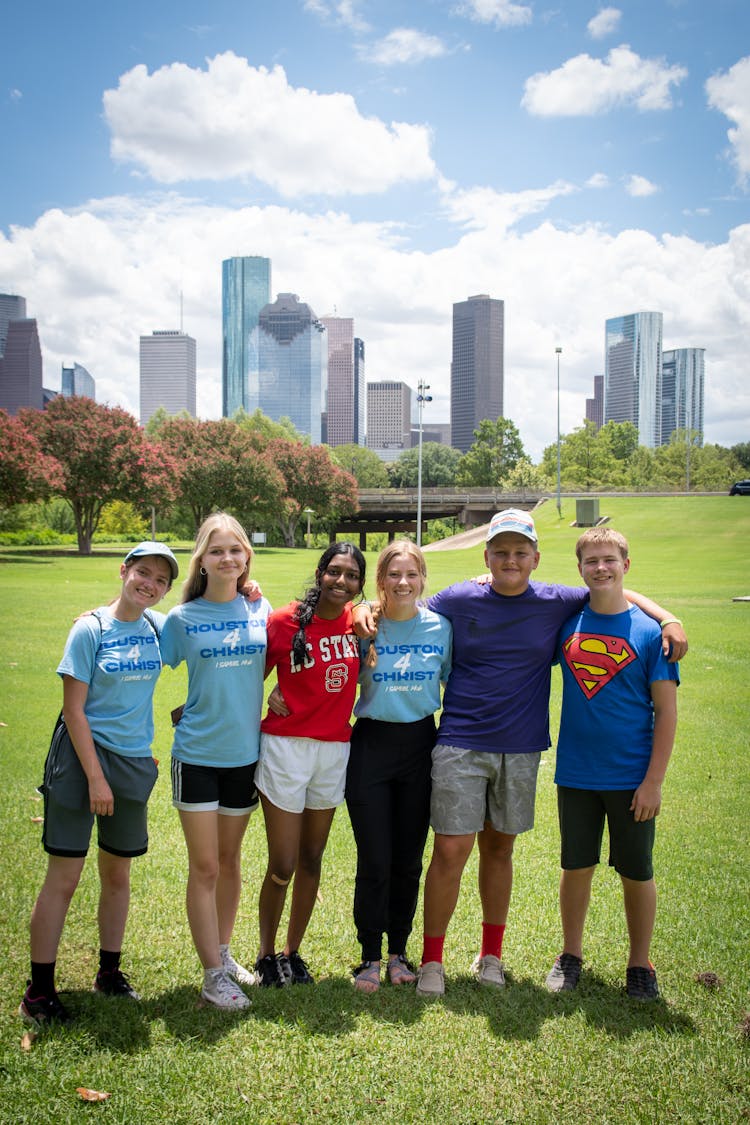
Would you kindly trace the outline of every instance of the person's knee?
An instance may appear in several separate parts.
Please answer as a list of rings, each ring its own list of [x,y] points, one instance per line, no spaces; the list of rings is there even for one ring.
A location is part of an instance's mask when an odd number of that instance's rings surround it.
[[[436,835],[434,843],[431,866],[445,872],[461,872],[465,866],[473,845],[473,837],[462,836]]]
[[[306,875],[316,877],[320,875],[324,846],[309,846],[300,849],[298,864],[298,868],[303,871]]]

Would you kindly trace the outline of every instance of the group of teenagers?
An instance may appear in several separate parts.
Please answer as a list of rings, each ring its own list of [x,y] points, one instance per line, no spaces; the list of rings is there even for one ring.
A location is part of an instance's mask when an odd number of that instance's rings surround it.
[[[357,852],[353,913],[362,956],[352,978],[359,992],[375,993],[384,979],[428,997],[444,993],[443,949],[466,863],[477,841],[482,943],[472,969],[481,985],[504,987],[502,948],[511,895],[515,837],[532,828],[540,754],[549,747],[549,693],[553,662],[563,670],[563,703],[556,769],[561,848],[560,904],[563,944],[545,982],[552,992],[576,988],[583,963],[583,929],[606,820],[611,863],[621,877],[630,949],[625,985],[630,996],[650,1000],[659,994],[649,952],[657,904],[652,862],[655,818],[675,734],[678,663],[688,646],[680,621],[649,599],[623,588],[630,562],[625,537],[606,526],[585,531],[576,544],[581,588],[532,581],[540,557],[533,517],[509,508],[492,517],[483,554],[488,573],[425,597],[426,565],[420,547],[408,540],[393,541],[378,555],[375,603],[364,601],[366,561],[354,543],[333,542],[319,559],[313,582],[300,599],[274,611],[250,576],[253,551],[242,524],[226,513],[211,514],[199,529],[179,603],[166,616],[153,609],[178,578],[178,564],[168,545],[151,540],[134,547],[121,563],[119,596],[73,623],[58,670],[64,703],[45,765],[43,786],[46,875],[31,915],[31,974],[18,1012],[36,1026],[70,1018],[55,987],[57,953],[68,909],[81,876],[96,820],[100,887],[98,918],[100,952],[94,990],[115,997],[140,998],[120,964],[130,897],[130,861],[148,850],[147,803],[158,774],[152,755],[154,689],[162,666],[188,665],[187,699],[173,715],[172,798],[183,829],[188,856],[187,919],[203,973],[201,996],[206,1003],[236,1011],[250,1006],[246,987],[314,983],[300,948],[318,896],[322,860],[336,808],[346,800]],[[242,889],[241,848],[249,817],[261,803],[269,857],[259,896],[259,948],[251,969],[234,958],[231,941]],[[407,958],[429,826],[435,839],[425,883],[423,954],[416,969]],[[290,882],[292,890],[285,944],[279,950],[277,937]],[[273,672],[277,678],[263,716],[264,679]]]

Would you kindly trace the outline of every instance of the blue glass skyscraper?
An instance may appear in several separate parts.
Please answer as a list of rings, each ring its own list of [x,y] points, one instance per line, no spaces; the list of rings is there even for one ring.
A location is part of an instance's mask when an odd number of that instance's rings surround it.
[[[662,361],[662,444],[668,444],[675,430],[691,431],[691,441],[701,446],[703,442],[704,410],[704,389],[705,349],[689,347],[663,351]]]
[[[251,383],[257,386],[258,370],[258,326],[260,310],[271,300],[271,262],[268,258],[257,256],[227,258],[222,264],[222,321],[223,343],[222,374],[222,414],[229,418],[240,408],[251,412],[250,388]]]
[[[630,421],[637,427],[640,444],[653,449],[661,444],[662,348],[663,316],[658,312],[640,312],[607,319],[605,330],[605,359],[604,420],[620,423]]]
[[[251,374],[248,410],[258,409],[275,421],[288,416],[299,432],[309,436],[313,445],[321,443],[321,417],[327,380],[328,350],[325,327],[306,303],[300,303],[297,295],[281,292],[273,304],[268,304],[261,310],[259,318],[259,373],[255,381]]]

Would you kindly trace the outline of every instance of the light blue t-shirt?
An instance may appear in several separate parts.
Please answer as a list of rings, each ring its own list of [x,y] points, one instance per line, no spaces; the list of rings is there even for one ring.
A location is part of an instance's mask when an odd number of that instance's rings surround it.
[[[169,613],[162,633],[161,648],[164,663],[176,668],[184,659],[188,667],[188,693],[183,715],[175,730],[172,752],[177,760],[196,765],[227,767],[247,765],[257,761],[267,642],[266,622],[272,607],[264,597],[252,603],[239,595],[230,602],[211,602],[202,597],[175,607]]]
[[[354,709],[355,717],[402,723],[415,722],[437,711],[441,706],[440,683],[447,681],[451,668],[452,646],[452,628],[449,620],[420,605],[416,617],[403,621],[381,617],[375,639],[363,643],[363,664],[359,675],[360,695]],[[366,666],[364,658],[371,643],[375,645],[378,659],[375,669]]]
[[[165,620],[164,614],[149,610],[157,630],[142,616],[135,622],[118,621],[108,607],[102,607],[75,623],[69,634],[57,672],[89,685],[84,710],[94,740],[106,748],[125,757],[149,756],[154,733],[152,701],[155,686],[162,667],[158,634]]]

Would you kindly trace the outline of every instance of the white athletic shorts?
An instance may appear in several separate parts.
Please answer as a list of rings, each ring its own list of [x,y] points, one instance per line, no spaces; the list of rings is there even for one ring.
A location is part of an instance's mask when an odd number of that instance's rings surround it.
[[[288,737],[261,733],[259,758],[255,778],[256,787],[276,807],[288,812],[301,813],[306,808],[320,810],[338,807],[344,799],[346,773],[349,756],[349,742],[321,741],[303,737]]]

